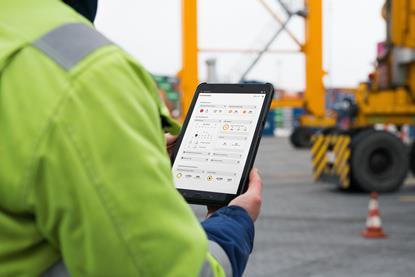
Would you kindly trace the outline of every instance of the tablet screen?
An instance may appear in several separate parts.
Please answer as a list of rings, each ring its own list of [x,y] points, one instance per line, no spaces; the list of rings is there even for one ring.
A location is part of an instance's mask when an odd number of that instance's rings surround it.
[[[200,93],[197,100],[172,168],[175,184],[178,189],[192,190],[231,194],[236,194],[238,189],[246,162],[265,98],[265,94],[251,93]]]

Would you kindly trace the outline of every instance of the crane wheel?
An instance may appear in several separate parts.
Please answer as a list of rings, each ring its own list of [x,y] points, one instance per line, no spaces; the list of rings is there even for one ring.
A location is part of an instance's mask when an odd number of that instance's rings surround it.
[[[311,148],[312,144],[312,136],[313,136],[315,132],[310,128],[302,127],[296,127],[293,131],[290,137],[290,141],[292,145],[296,148]]]
[[[352,150],[350,164],[351,162],[352,182],[354,186],[365,192],[371,192],[375,191],[381,193],[397,191],[401,187],[408,172],[408,150],[404,143],[397,137],[389,132],[370,130],[363,130],[353,137],[351,146]]]

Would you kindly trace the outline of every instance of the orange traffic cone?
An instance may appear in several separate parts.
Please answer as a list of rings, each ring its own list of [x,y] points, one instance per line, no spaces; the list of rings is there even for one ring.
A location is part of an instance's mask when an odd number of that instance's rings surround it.
[[[379,209],[378,206],[378,195],[375,191],[371,193],[371,198],[369,204],[369,208],[368,215],[366,223],[366,229],[363,233],[362,231],[362,236],[366,238],[385,238],[386,234],[383,232]]]

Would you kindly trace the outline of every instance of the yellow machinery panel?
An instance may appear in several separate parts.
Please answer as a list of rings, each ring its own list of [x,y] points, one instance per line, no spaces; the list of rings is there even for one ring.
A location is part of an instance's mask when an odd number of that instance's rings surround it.
[[[399,126],[404,125],[415,125],[415,106],[411,97],[407,89],[403,88],[392,90],[369,91],[366,85],[361,85],[356,94],[356,102],[359,108],[359,112],[353,123],[353,127],[358,128],[370,126],[376,124],[394,124]]]
[[[336,116],[334,115],[329,115],[322,117],[317,117],[313,115],[302,115],[304,116],[300,117],[300,122],[301,126],[312,128],[327,128],[334,127],[336,124]]]
[[[298,108],[302,108],[304,105],[304,99],[298,98],[292,98],[284,97],[286,98],[274,99],[271,104],[271,109],[283,108],[287,107]]]
[[[414,18],[415,10],[415,2],[412,0],[389,0],[386,5],[391,5],[391,13],[390,24],[391,42],[396,46],[400,47],[404,47],[415,48],[415,22]]]

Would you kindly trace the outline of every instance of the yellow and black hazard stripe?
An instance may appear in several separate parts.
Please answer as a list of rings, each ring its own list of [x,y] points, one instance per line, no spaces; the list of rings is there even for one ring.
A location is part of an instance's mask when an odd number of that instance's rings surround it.
[[[326,168],[328,161],[326,154],[326,152],[329,148],[331,139],[331,136],[326,136],[322,134],[318,134],[320,135],[315,135],[313,145],[311,149],[312,160],[313,170],[313,176],[315,180],[319,180],[319,179]]]
[[[333,174],[338,176],[341,187],[346,189],[350,187],[350,164],[349,162],[351,154],[350,145],[351,140],[350,136],[346,135],[339,135],[339,136],[333,151],[336,158],[333,164]]]
[[[314,142],[311,149],[313,170],[313,176],[316,181],[322,178],[323,175],[336,176],[342,188],[348,188],[350,185],[350,167],[349,163],[350,155],[350,135],[330,134],[326,135],[322,134],[318,134],[313,138]]]

